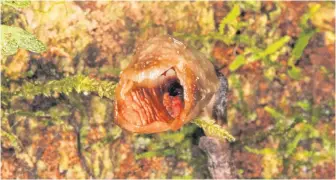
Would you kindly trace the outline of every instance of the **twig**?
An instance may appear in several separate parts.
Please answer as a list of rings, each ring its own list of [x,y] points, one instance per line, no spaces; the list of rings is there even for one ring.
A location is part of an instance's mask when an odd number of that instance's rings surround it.
[[[231,152],[230,144],[228,142],[222,141],[216,138],[204,136],[200,138],[200,140],[199,147],[207,154],[208,158],[208,168],[213,179],[232,179],[237,177],[236,170],[231,158],[232,157]]]

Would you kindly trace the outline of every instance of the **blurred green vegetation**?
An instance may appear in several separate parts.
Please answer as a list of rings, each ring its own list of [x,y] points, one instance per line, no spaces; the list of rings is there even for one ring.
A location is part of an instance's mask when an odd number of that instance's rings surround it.
[[[335,178],[335,98],[335,66],[334,47],[335,43],[334,16],[334,2],[193,2],[59,2],[1,1],[1,132],[2,162],[1,173],[3,178],[181,178],[210,178],[205,154],[197,147],[198,139],[203,133],[201,129],[191,123],[178,131],[147,135],[138,135],[125,132],[113,123],[113,90],[121,70],[127,66],[137,45],[158,34],[171,34],[183,40],[205,54],[228,78],[229,84],[228,131],[232,133],[236,140],[232,145],[239,178]]]

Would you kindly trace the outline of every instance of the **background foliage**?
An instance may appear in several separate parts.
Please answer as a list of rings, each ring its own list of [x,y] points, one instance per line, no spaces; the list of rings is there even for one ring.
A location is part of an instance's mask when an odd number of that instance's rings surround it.
[[[126,133],[114,124],[112,115],[113,101],[98,96],[113,97],[113,87],[121,70],[126,67],[137,45],[158,34],[172,34],[203,52],[228,77],[230,88],[227,127],[237,140],[233,145],[234,158],[240,178],[335,178],[335,88],[335,60],[334,2],[328,2],[124,2],[23,2],[1,1],[1,134],[2,178],[201,178],[208,178],[206,158],[197,146],[202,130],[191,123],[178,131],[151,135],[139,135]],[[107,83],[93,85],[92,78]]]

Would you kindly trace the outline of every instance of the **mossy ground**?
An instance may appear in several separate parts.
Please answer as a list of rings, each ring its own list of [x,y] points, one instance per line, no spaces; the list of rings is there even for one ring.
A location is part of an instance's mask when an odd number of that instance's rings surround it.
[[[228,130],[235,136],[236,141],[233,145],[234,159],[238,170],[239,178],[335,178],[335,35],[334,2],[135,2],[33,2],[26,7],[16,8],[1,4],[2,24],[20,27],[33,34],[42,42],[47,45],[47,51],[40,54],[21,49],[14,55],[1,58],[1,149],[1,178],[206,178],[210,177],[206,169],[206,157],[197,146],[197,139],[202,134],[201,130],[191,123],[178,131],[151,135],[138,135],[125,132],[113,123],[113,101],[90,93],[77,94],[74,90],[65,94],[56,92],[23,98],[9,95],[28,83],[45,83],[80,74],[93,78],[115,82],[121,70],[126,67],[134,52],[136,46],[149,38],[159,34],[171,34],[185,41],[205,54],[222,72],[229,80]]]

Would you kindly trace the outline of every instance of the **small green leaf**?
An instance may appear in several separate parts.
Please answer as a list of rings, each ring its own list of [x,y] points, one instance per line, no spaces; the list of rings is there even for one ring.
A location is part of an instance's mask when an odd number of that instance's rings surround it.
[[[280,119],[284,117],[281,113],[272,108],[268,106],[267,105],[264,109],[265,111],[269,113],[272,117],[276,119]]]
[[[289,76],[293,79],[295,80],[299,80],[301,77],[301,69],[294,66],[292,66],[289,70],[288,68],[288,72],[287,70]]]
[[[303,29],[307,29],[308,27],[308,23],[307,23],[310,18],[320,9],[321,5],[319,4],[315,4],[311,6],[308,12],[303,15],[300,20],[300,25]]]
[[[264,155],[271,154],[275,154],[276,152],[274,149],[268,148],[259,149],[251,148],[247,146],[244,146],[244,147],[247,151],[255,154]]]
[[[289,156],[290,155],[294,152],[297,147],[299,143],[304,137],[304,133],[300,132],[302,133],[297,134],[294,139],[293,141],[292,139],[292,141],[288,143],[286,150],[286,154]]]
[[[15,54],[17,50],[17,48],[21,48],[26,49],[33,52],[40,53],[46,50],[46,46],[33,35],[26,31],[20,28],[3,25],[0,26],[1,34],[1,50],[3,54],[8,56],[9,55]]]
[[[163,134],[165,135],[160,137],[160,138],[162,141],[166,141],[170,142],[179,143],[183,141],[185,137],[185,134],[183,133],[166,133],[168,134]]]
[[[28,0],[1,0],[1,4],[2,3],[9,6],[16,8],[22,8],[27,7],[32,3]]]
[[[288,64],[291,66],[295,64],[295,61],[301,57],[306,46],[308,45],[309,41],[313,35],[314,35],[316,31],[312,30],[307,32],[302,32],[299,36],[299,37],[295,45],[293,50],[292,51],[292,55],[290,59]]]
[[[268,55],[272,54],[276,52],[286,44],[290,39],[290,37],[289,36],[285,36],[283,37],[277,41],[267,47],[260,55],[261,58],[266,57]]]
[[[309,111],[311,108],[311,104],[306,100],[302,101],[300,101],[295,104],[304,110],[307,111]]]
[[[1,38],[1,47],[2,47],[1,51],[4,56],[8,56],[16,53],[18,49],[19,46],[17,44],[15,40],[3,40],[3,38]]]
[[[240,9],[238,4],[236,4],[233,8],[228,14],[228,15],[223,18],[220,23],[219,28],[219,32],[220,34],[224,34],[224,28],[226,24],[228,24],[236,19],[240,14]]]
[[[244,56],[242,55],[238,55],[230,65],[229,68],[231,72],[235,71],[236,70],[242,66],[246,63],[246,60]]]
[[[22,150],[22,144],[21,142],[16,135],[7,132],[2,130],[1,133],[1,138],[9,140],[10,143],[17,152],[21,152]]]

